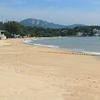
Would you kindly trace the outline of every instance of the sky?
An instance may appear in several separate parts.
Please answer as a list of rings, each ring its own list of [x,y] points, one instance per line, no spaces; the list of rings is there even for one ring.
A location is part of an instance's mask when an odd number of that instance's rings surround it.
[[[47,21],[56,23],[65,25],[78,24],[96,25],[100,25],[100,20],[99,22],[100,16],[100,0],[0,0],[0,21],[4,21],[13,20],[19,21],[28,18],[33,18],[45,20]]]

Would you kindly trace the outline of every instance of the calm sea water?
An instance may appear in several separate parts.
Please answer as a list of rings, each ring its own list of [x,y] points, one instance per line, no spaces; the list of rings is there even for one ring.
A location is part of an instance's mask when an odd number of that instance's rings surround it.
[[[30,43],[36,45],[49,46],[47,47],[61,48],[65,50],[70,50],[80,52],[78,51],[85,52],[100,53],[100,37],[62,37],[58,38],[46,38],[34,40],[34,38],[31,42],[30,40]]]

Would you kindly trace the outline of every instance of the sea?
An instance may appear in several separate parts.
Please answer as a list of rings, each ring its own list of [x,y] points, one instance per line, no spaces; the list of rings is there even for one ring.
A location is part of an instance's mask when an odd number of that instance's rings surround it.
[[[23,42],[33,45],[42,46],[52,48],[57,48],[65,50],[66,52],[69,51],[77,53],[93,55],[100,56],[100,37],[53,37],[49,38],[34,38],[30,40],[26,40]]]

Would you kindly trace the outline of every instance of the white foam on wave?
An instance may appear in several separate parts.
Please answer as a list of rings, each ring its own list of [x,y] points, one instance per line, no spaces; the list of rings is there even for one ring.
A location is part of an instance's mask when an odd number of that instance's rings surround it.
[[[51,45],[37,44],[33,43],[33,45],[46,47],[53,48],[61,48],[59,46]]]
[[[100,56],[100,52],[81,52],[84,54],[89,55]]]
[[[74,48],[76,49],[63,49],[66,51],[74,54],[87,55],[96,56],[100,56],[100,52],[96,52],[88,51],[84,49],[80,49]]]
[[[34,39],[30,40],[25,40],[23,41],[24,43],[33,45],[46,47],[53,48],[61,48],[59,46],[51,45],[39,44],[34,43],[33,40]],[[37,40],[36,38],[35,40]]]
[[[33,41],[29,39],[30,40],[25,40],[22,42],[29,44],[27,43],[31,43]]]
[[[87,55],[89,55],[100,56],[100,52],[98,52],[88,51],[84,49],[85,50],[79,49],[77,52]]]

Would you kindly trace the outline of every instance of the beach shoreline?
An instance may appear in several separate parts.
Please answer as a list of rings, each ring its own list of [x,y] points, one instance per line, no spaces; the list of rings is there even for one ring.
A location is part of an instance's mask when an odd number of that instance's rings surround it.
[[[26,40],[27,38],[25,39],[13,39],[3,40],[0,46],[0,99],[3,100],[54,100],[99,100],[100,98],[100,66],[99,68],[100,64],[99,58],[98,60],[96,56],[92,56],[86,55],[88,56],[67,53],[60,49],[56,49],[50,48],[31,45],[30,45],[23,43],[23,40]]]
[[[92,52],[83,50],[75,49],[61,48],[60,46],[54,45],[38,44],[37,44],[32,41],[36,40],[45,39],[49,39],[49,37],[43,37],[39,38],[35,38],[27,39],[23,40],[23,43],[25,43],[29,45],[37,46],[50,48],[57,49],[58,49],[64,52],[65,53],[66,52],[68,54],[81,55],[94,56],[100,56],[100,52]],[[51,37],[54,38],[63,38],[61,37]],[[65,38],[65,37],[64,36],[64,38]]]

